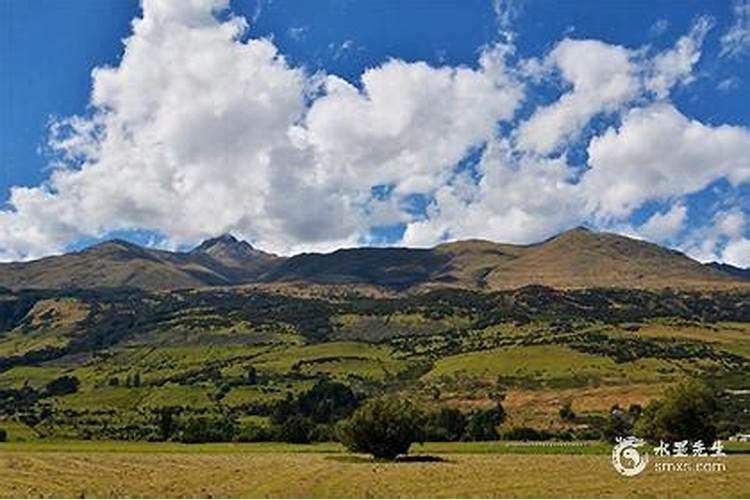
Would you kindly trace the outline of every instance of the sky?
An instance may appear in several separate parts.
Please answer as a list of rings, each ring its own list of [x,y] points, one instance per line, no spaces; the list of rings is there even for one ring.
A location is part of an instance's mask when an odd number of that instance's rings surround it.
[[[700,260],[750,265],[750,1],[566,0],[318,0],[0,0],[0,260],[26,260],[76,249],[114,236],[161,248],[186,249],[206,238],[230,232],[265,250],[283,254],[365,245],[429,246],[454,239],[481,238],[514,243],[533,243],[575,226],[620,233],[672,247]]]

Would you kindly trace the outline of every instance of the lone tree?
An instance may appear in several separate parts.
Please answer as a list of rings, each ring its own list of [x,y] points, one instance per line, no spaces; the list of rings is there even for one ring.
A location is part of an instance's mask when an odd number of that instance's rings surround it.
[[[341,441],[350,451],[371,454],[374,458],[393,460],[399,455],[407,453],[412,443],[422,441],[422,430],[425,418],[421,411],[409,402],[393,398],[381,398],[368,401],[353,414],[351,418],[339,425],[339,436]]]
[[[699,439],[705,442],[712,442],[716,436],[717,430],[714,424],[717,408],[717,400],[713,391],[700,381],[692,380],[686,380],[667,390],[664,398],[650,403],[645,407],[636,423],[634,433],[655,443],[661,440],[668,442],[674,442],[684,440],[694,441]]]

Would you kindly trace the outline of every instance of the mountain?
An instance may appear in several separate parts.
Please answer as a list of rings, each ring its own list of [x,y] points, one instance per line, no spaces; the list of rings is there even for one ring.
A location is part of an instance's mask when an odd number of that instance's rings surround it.
[[[668,287],[679,289],[712,289],[750,286],[748,276],[723,266],[706,266],[678,252],[650,243],[615,234],[594,232],[583,228],[576,228],[539,243],[528,245],[512,245],[480,240],[468,240],[442,244],[430,249],[392,248],[363,248],[343,249],[327,254],[307,253],[285,258],[263,252],[229,234],[206,240],[189,252],[172,252],[145,248],[120,240],[105,242],[81,251],[25,263],[0,264],[0,286],[12,289],[29,288],[58,288],[133,287],[149,290],[162,290],[247,284],[281,284],[364,285],[397,290],[422,290],[446,286],[473,289],[498,290],[514,289],[529,285],[543,285],[559,289],[612,288],[657,289]]]
[[[255,249],[248,242],[239,240],[229,234],[225,234],[216,238],[206,240],[187,254],[190,259],[221,275],[228,284],[233,284],[251,282],[255,280],[263,273],[274,267],[276,263],[282,260],[278,256]]]
[[[208,240],[190,252],[174,252],[144,248],[130,242],[115,240],[100,243],[84,250],[24,263],[0,264],[0,285],[11,289],[34,288],[46,288],[51,289],[68,288],[132,287],[147,290],[162,290],[234,284],[254,279],[263,270],[278,257],[253,249],[247,242],[239,242],[233,236],[226,235],[212,240]]]
[[[616,287],[621,288],[656,289],[667,287],[684,289],[725,287],[739,281],[735,277],[710,269],[681,253],[655,244],[610,233],[598,233],[582,228],[576,228],[536,245],[531,245],[505,265],[496,267],[485,277],[488,287],[495,289],[510,289],[537,283],[556,288]]]
[[[395,288],[431,288],[449,286],[478,289],[501,290],[515,289],[530,285],[543,285],[559,289],[612,288],[656,289],[671,287],[681,289],[708,289],[750,286],[750,282],[723,272],[711,269],[679,252],[661,247],[655,244],[615,234],[594,232],[584,228],[575,228],[540,243],[529,245],[511,245],[479,240],[462,241],[444,244],[428,250],[396,248],[366,248],[339,250],[330,254],[302,254],[286,260],[275,269],[261,276],[261,280],[273,282],[290,281],[325,283],[367,283]]]
[[[737,278],[746,279],[750,280],[750,268],[742,268],[726,264],[715,262],[710,263],[705,265],[710,268],[733,276]]]

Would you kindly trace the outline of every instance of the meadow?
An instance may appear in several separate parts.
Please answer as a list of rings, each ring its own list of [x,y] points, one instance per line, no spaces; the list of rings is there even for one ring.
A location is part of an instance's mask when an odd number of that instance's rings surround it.
[[[5,443],[0,456],[0,497],[346,497],[604,497],[748,497],[750,493],[750,454],[731,454],[721,460],[726,466],[726,471],[706,473],[659,473],[648,470],[635,478],[626,478],[613,471],[608,455],[609,446],[601,443],[548,446],[512,443],[429,443],[414,447],[411,460],[396,462],[375,462],[363,456],[346,454],[338,444],[291,445],[274,443],[182,445],[175,443],[66,442],[38,441],[25,443]]]

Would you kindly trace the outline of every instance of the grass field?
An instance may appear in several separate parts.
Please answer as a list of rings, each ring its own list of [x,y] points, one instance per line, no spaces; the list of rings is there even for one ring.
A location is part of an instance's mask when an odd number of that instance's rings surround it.
[[[255,445],[227,444],[190,446],[174,444],[124,443],[69,443],[37,442],[4,444],[0,456],[0,497],[196,497],[592,497],[748,497],[750,493],[750,455],[731,455],[720,460],[727,465],[724,472],[685,473],[681,472],[659,473],[649,470],[634,478],[621,477],[611,468],[606,445],[598,444],[559,448],[493,443],[426,444],[413,450],[428,459],[394,463],[376,463],[364,457],[347,454],[337,444],[299,445],[260,444]]]
[[[668,371],[671,367],[668,362],[651,358],[640,359],[634,362],[618,363],[607,357],[583,353],[564,346],[556,345],[540,345],[488,350],[454,355],[439,360],[425,378],[432,379],[448,375],[460,374],[490,378],[500,376],[505,377],[532,378],[538,381],[572,378],[587,379],[608,379],[631,382],[642,381],[658,381],[662,376],[660,371]]]

